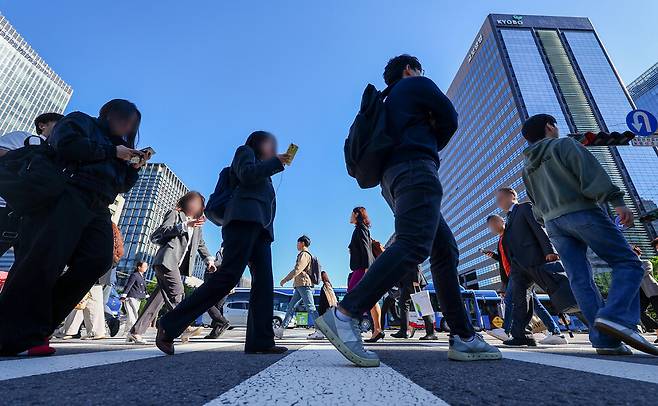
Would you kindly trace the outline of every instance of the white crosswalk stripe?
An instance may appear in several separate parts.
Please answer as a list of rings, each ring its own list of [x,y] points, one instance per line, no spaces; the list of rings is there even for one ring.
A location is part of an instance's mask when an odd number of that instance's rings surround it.
[[[386,404],[394,398],[397,405],[448,405],[444,401],[384,364],[377,368],[358,368],[351,365],[330,345],[309,345],[289,355],[208,403],[208,405],[241,404],[276,405],[307,404],[353,404],[358,400],[371,404]]]

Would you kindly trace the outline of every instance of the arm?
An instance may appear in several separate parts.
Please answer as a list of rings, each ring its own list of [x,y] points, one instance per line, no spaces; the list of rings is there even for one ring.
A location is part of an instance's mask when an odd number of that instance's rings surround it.
[[[623,199],[624,193],[617,186],[613,184],[611,179],[598,161],[584,146],[569,138],[560,141],[559,151],[562,164],[579,180],[581,193],[585,196],[599,203],[607,202],[611,203],[613,207],[625,207]]]
[[[456,131],[458,127],[458,115],[451,101],[438,87],[430,78],[418,78],[419,99],[425,108],[429,110],[431,117],[432,126],[438,137],[444,139],[449,139]]]
[[[205,264],[208,265],[212,263],[214,266],[215,258],[215,257],[211,255],[203,238],[201,230],[199,230],[199,239],[198,252],[203,260],[204,260]]]
[[[555,250],[546,233],[543,227],[538,223],[534,217],[533,212],[529,204],[525,204],[520,206],[524,208],[523,211],[523,215],[533,234],[540,245],[542,249],[544,256],[552,254],[556,254]]]
[[[186,231],[184,223],[176,224],[176,218],[178,215],[178,211],[174,210],[170,210],[166,214],[162,224],[151,234],[151,241],[156,244],[161,245],[176,237],[183,235]]]
[[[287,276],[282,279],[281,284],[282,285],[293,279],[307,268],[310,262],[311,256],[307,252],[302,252],[298,255],[295,266],[291,272]],[[308,255],[302,255],[306,253]]]
[[[134,271],[130,276],[122,293],[121,298],[125,298],[127,297],[127,293],[131,290],[136,281],[136,277],[134,275]]]
[[[275,174],[284,170],[284,166],[277,156],[266,161],[258,162],[253,151],[250,147],[242,146],[237,149],[231,167],[241,184],[252,184],[257,183]]]
[[[117,154],[116,146],[100,144],[90,139],[85,128],[87,126],[91,124],[91,118],[83,113],[75,112],[68,115],[58,123],[48,141],[62,158],[69,161],[84,162],[94,162],[115,159]]]

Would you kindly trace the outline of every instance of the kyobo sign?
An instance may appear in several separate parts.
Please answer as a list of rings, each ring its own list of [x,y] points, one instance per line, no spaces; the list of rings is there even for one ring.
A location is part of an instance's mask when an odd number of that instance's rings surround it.
[[[506,19],[497,19],[496,22],[497,25],[501,25],[512,26],[512,25],[516,26],[523,25],[523,16],[519,15],[515,15],[510,18]]]
[[[482,43],[483,39],[483,38],[482,34],[480,34],[474,43],[468,55],[467,61],[470,63]]]

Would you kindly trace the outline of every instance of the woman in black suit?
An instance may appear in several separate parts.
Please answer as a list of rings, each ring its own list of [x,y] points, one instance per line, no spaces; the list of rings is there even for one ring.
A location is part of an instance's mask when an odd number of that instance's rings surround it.
[[[272,326],[273,314],[273,282],[271,252],[271,244],[274,239],[273,224],[276,208],[275,190],[272,185],[271,176],[284,170],[284,164],[290,162],[289,155],[276,155],[276,138],[268,132],[256,131],[249,136],[245,144],[237,149],[231,165],[231,184],[234,188],[232,197],[226,208],[222,230],[224,249],[223,261],[219,269],[204,284],[161,319],[155,345],[169,355],[174,353],[173,339],[179,336],[191,322],[229,293],[238,283],[248,263],[249,263],[252,281],[245,347],[245,353],[284,353],[288,348],[275,346]]]

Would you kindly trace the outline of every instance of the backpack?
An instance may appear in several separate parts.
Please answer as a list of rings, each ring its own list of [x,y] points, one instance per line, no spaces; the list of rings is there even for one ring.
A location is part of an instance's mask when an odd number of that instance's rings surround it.
[[[356,179],[360,187],[364,189],[375,187],[380,183],[384,167],[396,143],[395,139],[386,131],[386,121],[384,99],[390,91],[390,86],[380,93],[373,84],[368,84],[363,93],[359,112],[351,126],[344,147],[345,160],[348,174]]]
[[[310,268],[308,272],[307,272],[311,280],[311,281],[314,285],[318,285],[320,283],[321,279],[321,274],[322,268],[317,257],[316,257],[309,253],[311,257]]]
[[[231,199],[233,194],[234,188],[231,182],[230,175],[231,167],[225,167],[220,171],[218,180],[214,191],[209,198],[204,211],[205,216],[214,224],[218,226],[224,226],[224,217],[227,204]]]

